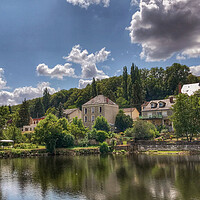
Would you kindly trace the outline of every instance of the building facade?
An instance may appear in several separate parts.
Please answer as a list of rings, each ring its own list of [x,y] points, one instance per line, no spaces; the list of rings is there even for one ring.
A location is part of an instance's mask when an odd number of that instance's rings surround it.
[[[168,99],[158,100],[153,100],[149,102],[144,105],[142,105],[141,112],[142,112],[142,116],[139,118],[143,120],[149,121],[155,125],[156,126],[160,126],[162,125],[168,128],[170,130],[168,131],[173,131],[173,127],[172,123],[169,119],[172,114],[172,110],[171,109],[175,102],[173,97],[169,97]]]
[[[115,122],[116,115],[117,115],[119,110],[119,106],[115,103],[106,97],[102,95],[98,95],[86,103],[82,106],[82,117],[84,125],[90,129],[92,129],[92,127],[96,118],[99,116],[101,116],[105,117],[108,122],[111,126],[114,126]]]
[[[67,118],[70,123],[74,117],[78,117],[78,119],[82,119],[82,113],[80,109],[76,108],[74,109],[68,109],[64,110],[63,114],[65,115],[63,116]]]
[[[136,121],[139,117],[139,113],[137,109],[135,108],[124,108],[121,110],[123,110],[125,115],[129,115],[133,120],[134,121]]]

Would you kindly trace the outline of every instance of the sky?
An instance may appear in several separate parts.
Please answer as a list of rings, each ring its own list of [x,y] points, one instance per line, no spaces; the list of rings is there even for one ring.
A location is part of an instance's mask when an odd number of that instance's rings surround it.
[[[102,79],[122,74],[122,68],[127,65],[129,72],[132,62],[140,68],[162,67],[164,68],[171,65],[176,62],[187,65],[191,70],[194,75],[200,75],[200,1],[196,0],[79,0],[1,0],[0,9],[0,105],[13,105],[21,103],[24,98],[29,99],[41,97],[43,92],[44,88],[48,88],[51,94],[62,89],[78,88],[82,88],[91,82],[92,78]]]

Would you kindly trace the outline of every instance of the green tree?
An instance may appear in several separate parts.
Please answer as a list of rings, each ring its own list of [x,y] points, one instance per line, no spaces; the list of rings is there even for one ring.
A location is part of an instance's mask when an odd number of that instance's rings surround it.
[[[0,135],[1,135],[4,128],[6,124],[8,119],[9,119],[10,115],[9,108],[6,106],[0,106]]]
[[[102,116],[98,116],[95,120],[93,127],[94,128],[97,130],[100,130],[108,132],[110,131],[110,127],[106,119],[104,119],[106,118]]]
[[[127,68],[126,65],[123,69],[123,96],[125,100],[128,100],[128,77]]]
[[[25,125],[29,125],[30,120],[29,105],[27,101],[26,100],[25,98],[24,100],[20,106],[19,113],[20,119],[19,123],[19,127],[21,127],[21,128]]]
[[[50,95],[48,90],[46,87],[43,93],[43,97],[42,102],[44,107],[44,111],[46,112],[50,106],[50,101],[51,95]]]
[[[105,142],[103,142],[100,146],[100,152],[101,154],[105,154],[109,152],[109,148],[107,143]]]
[[[52,107],[48,108],[48,109],[45,114],[46,117],[48,115],[51,114],[57,115],[57,111],[55,107]]]
[[[119,112],[116,117],[115,123],[115,127],[117,127],[117,130],[121,132],[125,131],[126,129],[132,127],[133,123],[133,122],[132,118],[128,115],[125,115],[123,111],[124,110],[119,110]]]
[[[58,114],[57,115],[59,119],[63,117],[63,113],[64,109],[63,108],[63,104],[60,102],[58,109],[58,113],[57,111]]]
[[[98,96],[97,95],[97,88],[95,78],[93,78],[92,85],[92,97]]]
[[[139,120],[135,122],[134,121],[134,125],[132,129],[132,137],[134,137],[136,141],[137,140],[148,140],[152,139],[156,137],[157,134],[158,136],[158,132],[156,128],[152,123],[140,120]],[[131,136],[130,134],[131,130],[129,130],[129,136]]]
[[[21,142],[22,138],[21,130],[15,126],[14,125],[10,125],[5,129],[3,131],[3,139],[9,140],[13,140],[18,143]]]
[[[108,133],[104,131],[100,130],[98,130],[97,133],[96,137],[96,141],[100,142],[101,143],[105,141],[108,137]]]
[[[180,94],[176,97],[176,101],[174,105],[173,106],[173,114],[171,118],[172,122],[173,122],[173,126],[175,130],[175,133],[177,137],[183,137],[181,136],[187,137],[188,142],[189,140],[191,141],[193,137],[199,133],[200,129],[200,104],[198,96],[194,95],[189,97],[188,95],[184,94]]]
[[[41,98],[38,98],[35,103],[34,107],[33,116],[31,117],[35,118],[39,118],[43,116],[44,116],[45,112],[44,111],[44,106],[42,102]]]

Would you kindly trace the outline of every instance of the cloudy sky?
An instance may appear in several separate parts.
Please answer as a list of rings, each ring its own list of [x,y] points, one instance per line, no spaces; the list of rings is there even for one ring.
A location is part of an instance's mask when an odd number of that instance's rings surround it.
[[[194,75],[200,75],[200,0],[194,0],[86,0],[1,0],[0,11],[0,105],[5,104],[15,104],[20,103],[25,98],[29,99],[41,96],[44,88],[48,87],[51,93],[53,93],[61,89],[68,89],[74,87],[83,87],[90,82],[93,77],[101,79],[120,74],[122,69],[125,65],[130,69],[131,63],[135,63],[139,68],[164,67],[169,66],[176,62],[189,66]]]

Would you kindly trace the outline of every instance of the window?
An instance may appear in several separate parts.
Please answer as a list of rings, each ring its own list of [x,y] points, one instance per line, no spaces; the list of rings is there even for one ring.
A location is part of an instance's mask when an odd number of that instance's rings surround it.
[[[157,107],[157,103],[153,103],[153,101],[151,104],[151,108],[156,108]]]
[[[85,114],[87,114],[87,108],[85,108],[84,111]]]
[[[102,107],[99,107],[99,111],[101,114],[102,110]]]
[[[91,117],[91,121],[94,122],[95,120],[95,116],[93,114]]]
[[[95,112],[95,108],[93,106],[91,109],[91,113],[94,113]]]
[[[87,122],[87,116],[84,117],[84,122]]]

